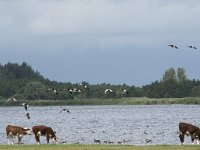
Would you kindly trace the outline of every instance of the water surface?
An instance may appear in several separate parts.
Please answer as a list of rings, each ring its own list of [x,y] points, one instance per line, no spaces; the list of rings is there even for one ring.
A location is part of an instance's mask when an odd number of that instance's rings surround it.
[[[59,113],[60,107],[58,106],[46,106],[42,107],[30,106],[27,111],[22,107],[0,107],[0,120],[1,124],[0,129],[0,144],[7,144],[8,142],[5,132],[5,129],[8,124],[21,126],[30,128],[35,125],[46,125],[52,127],[56,132],[60,142],[69,144],[73,143],[88,144],[93,144],[95,139],[101,140],[101,142],[110,140],[116,144],[124,139],[127,143],[125,144],[136,145],[159,144],[180,144],[177,132],[178,132],[178,124],[182,121],[191,123],[200,126],[200,118],[198,114],[200,114],[200,107],[197,105],[136,105],[114,106],[68,106],[70,113],[64,112]],[[26,144],[32,144],[36,143],[33,135],[23,137],[22,142]],[[32,119],[28,120],[25,115],[28,111]],[[185,143],[191,144],[190,138],[186,137]],[[41,142],[46,143],[45,137],[41,137]],[[153,143],[147,143],[147,140],[151,140]]]

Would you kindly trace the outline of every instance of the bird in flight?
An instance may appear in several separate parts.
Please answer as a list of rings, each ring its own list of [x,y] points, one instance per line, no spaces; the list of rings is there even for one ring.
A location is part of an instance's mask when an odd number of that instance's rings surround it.
[[[22,103],[22,104],[24,107],[26,111],[28,108],[28,104],[26,103]]]
[[[30,118],[30,114],[28,113],[27,112],[26,116],[29,120]]]
[[[58,95],[58,90],[57,90],[53,88],[49,88],[48,91],[51,91],[57,95]]]
[[[112,89],[106,89],[104,92],[106,95],[109,91],[110,93],[114,92]]]
[[[70,113],[69,109],[61,107],[60,108],[59,114],[60,113],[63,111],[67,111],[66,112]]]
[[[194,46],[190,46],[192,45],[186,47],[191,48],[198,49]]]
[[[167,45],[170,46],[172,48],[180,49],[175,45]]]
[[[16,102],[17,101],[16,98],[12,97],[14,98],[9,98],[7,101],[7,102],[12,101]]]

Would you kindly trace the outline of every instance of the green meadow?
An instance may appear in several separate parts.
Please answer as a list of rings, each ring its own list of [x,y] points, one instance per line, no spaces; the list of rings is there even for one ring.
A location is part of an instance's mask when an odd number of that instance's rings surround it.
[[[183,145],[185,146],[179,145],[162,145],[144,146],[139,146],[121,145],[73,145],[69,144],[65,145],[55,145],[51,144],[49,145],[43,144],[45,145],[0,145],[0,149],[3,150],[200,150],[200,146],[196,145]]]

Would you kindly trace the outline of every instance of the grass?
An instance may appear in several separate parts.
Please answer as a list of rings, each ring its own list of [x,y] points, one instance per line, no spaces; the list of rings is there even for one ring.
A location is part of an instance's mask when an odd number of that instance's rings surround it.
[[[200,104],[200,98],[191,97],[183,98],[162,98],[158,99],[154,98],[138,97],[134,97],[130,98],[112,99],[83,99],[65,100],[33,100],[31,101],[23,100],[15,102],[8,102],[5,100],[0,100],[0,106],[20,106],[18,105],[24,102],[29,103],[29,105],[36,106],[47,106],[66,105],[153,105],[160,104],[158,105],[171,104],[192,104],[197,105],[195,104]]]
[[[83,145],[76,145],[72,144],[62,145],[51,145],[53,144],[48,145],[42,144],[44,145],[0,145],[0,150],[200,150],[200,146],[196,145],[183,145],[185,146],[177,145],[162,145],[144,146],[139,146],[121,145]]]

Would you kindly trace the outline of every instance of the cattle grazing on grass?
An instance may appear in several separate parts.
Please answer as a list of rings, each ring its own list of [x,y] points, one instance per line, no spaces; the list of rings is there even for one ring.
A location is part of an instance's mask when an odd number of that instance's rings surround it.
[[[200,136],[200,128],[194,125],[187,123],[182,122],[180,123],[179,124],[179,133],[180,131],[179,137],[182,145],[184,143],[184,139],[185,135],[188,135],[188,133],[191,137],[192,144],[194,144],[194,140],[197,140],[197,144],[199,144]]]
[[[32,130],[28,128],[24,128],[19,126],[15,126],[9,125],[6,127],[6,131],[7,137],[10,141],[10,144],[14,144],[14,139],[13,139],[16,135],[18,138],[18,142],[16,143],[21,144],[22,137],[25,135],[30,135],[32,132]]]
[[[32,130],[35,136],[35,139],[38,145],[40,144],[40,136],[46,136],[47,144],[49,144],[49,140],[51,139],[55,141],[56,143],[57,139],[56,141],[56,134],[55,136],[56,132],[50,127],[49,127],[42,125],[38,125],[40,126],[34,126],[33,125]]]

